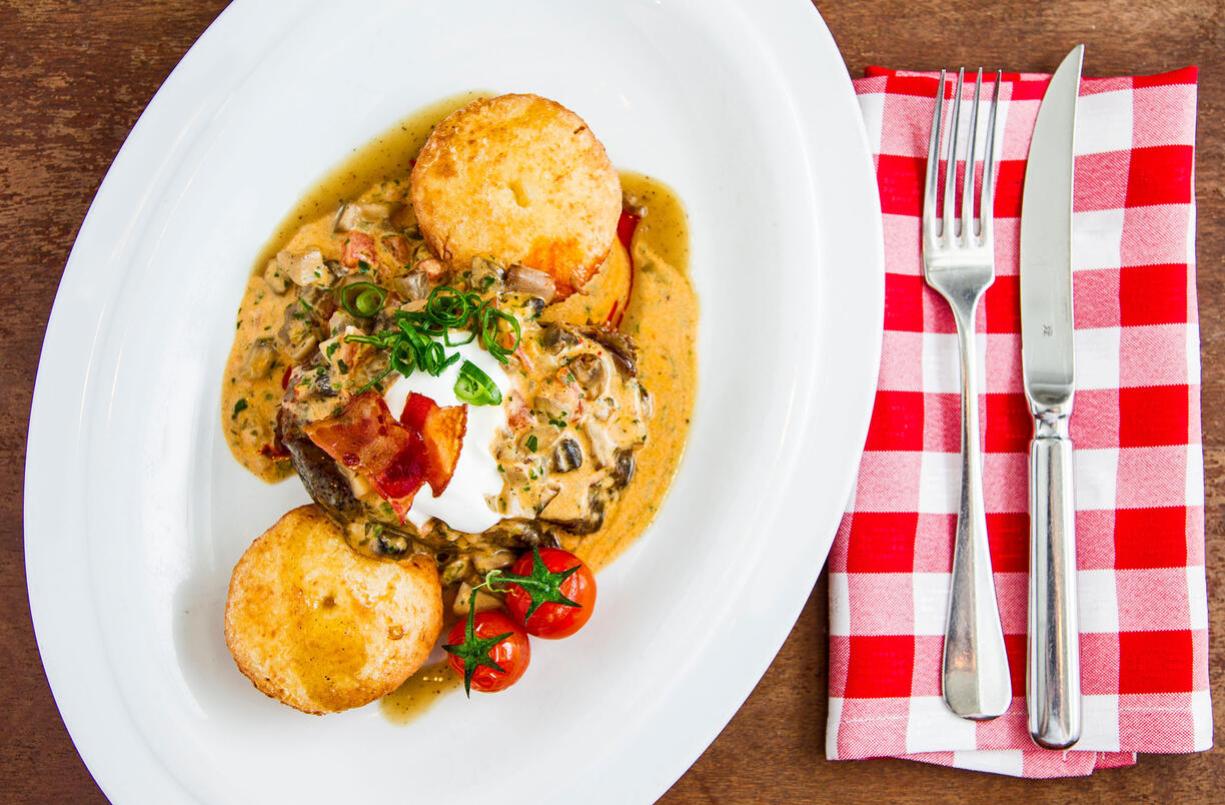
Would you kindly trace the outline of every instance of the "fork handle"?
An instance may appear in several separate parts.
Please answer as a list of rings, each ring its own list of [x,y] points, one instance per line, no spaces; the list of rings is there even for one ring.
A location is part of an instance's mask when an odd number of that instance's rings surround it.
[[[1081,698],[1079,664],[1072,443],[1067,434],[1067,417],[1038,417],[1030,454],[1030,491],[1031,533],[1029,586],[1027,702],[1028,728],[1036,744],[1051,749],[1067,749],[1079,740],[1081,728]]]
[[[967,306],[950,299],[957,325],[961,357],[962,471],[959,510],[956,527],[950,597],[943,655],[943,698],[952,712],[964,718],[987,719],[997,717],[1007,710],[1012,698],[1010,675],[991,568],[982,486],[978,412],[977,353],[974,334],[976,298]]]

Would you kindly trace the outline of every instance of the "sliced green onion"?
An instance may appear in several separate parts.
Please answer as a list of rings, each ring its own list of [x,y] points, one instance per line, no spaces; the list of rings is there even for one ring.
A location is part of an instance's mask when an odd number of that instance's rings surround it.
[[[474,405],[496,405],[502,403],[502,393],[492,379],[482,370],[470,361],[464,360],[454,387],[454,391],[458,399]]]
[[[444,336],[444,342],[446,346],[451,347],[462,346],[472,342],[476,339],[477,335],[475,331],[459,331],[465,336],[460,340],[452,340],[454,333],[450,330]]]
[[[378,314],[387,298],[387,292],[375,284],[368,282],[356,282],[344,286],[339,290],[338,301],[342,308],[351,315],[358,318],[371,318]]]
[[[440,286],[433,289],[427,299],[424,311],[426,316],[439,326],[447,328],[457,328],[466,324],[479,299],[475,294],[464,293],[450,286]]]
[[[478,321],[481,343],[483,347],[502,363],[507,363],[510,355],[517,349],[521,341],[521,327],[518,319],[486,302],[480,309],[478,313]],[[498,340],[501,330],[499,322],[506,321],[514,335],[514,341],[509,349],[502,346]]]
[[[387,352],[388,369],[379,380],[392,370],[405,377],[417,369],[436,376],[462,359],[458,353],[447,354],[447,348],[462,346],[476,341],[502,364],[507,362],[522,340],[521,325],[516,317],[497,308],[491,300],[483,300],[478,293],[461,291],[448,285],[432,289],[422,309],[411,311],[399,310],[393,314],[392,327],[369,335],[346,336],[344,341],[371,345]],[[465,360],[455,388],[461,398],[478,405],[497,404],[502,400],[501,392],[489,377],[475,365]],[[379,312],[387,298],[387,292],[372,283],[360,282],[343,287],[339,296],[339,303],[355,317],[370,318]],[[513,343],[508,349],[502,342],[504,333],[513,333]]]

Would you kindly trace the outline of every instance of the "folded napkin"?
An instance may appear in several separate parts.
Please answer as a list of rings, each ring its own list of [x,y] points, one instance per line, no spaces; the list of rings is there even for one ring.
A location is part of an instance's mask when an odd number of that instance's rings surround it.
[[[855,83],[874,156],[884,218],[886,273],[883,354],[876,400],[858,481],[830,556],[830,697],[826,755],[833,760],[889,756],[1028,777],[1070,776],[1135,763],[1135,752],[1188,752],[1209,749],[1212,743],[1204,556],[1204,498],[1200,411],[1200,358],[1194,266],[1193,168],[1197,70],[1191,67],[1161,76],[1083,80],[1077,130],[1074,238],[1074,289],[1077,390],[1070,431],[1074,441],[1083,733],[1074,751],[1039,750],[1028,737],[1024,700],[1028,553],[1027,460],[1032,424],[1022,386],[1018,272],[1021,196],[1028,146],[1049,75],[1005,74],[997,125],[996,278],[978,313],[985,502],[996,589],[1010,663],[1014,698],[1006,715],[979,724],[952,716],[941,699],[941,659],[960,477],[958,354],[954,322],[946,304],[922,279],[920,228],[926,151],[937,78],[928,74],[873,69]]]

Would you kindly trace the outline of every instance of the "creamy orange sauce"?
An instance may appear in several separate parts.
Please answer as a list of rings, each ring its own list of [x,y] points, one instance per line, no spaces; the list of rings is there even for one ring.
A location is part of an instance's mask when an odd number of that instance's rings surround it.
[[[619,329],[633,337],[638,347],[638,378],[651,396],[652,408],[647,443],[637,452],[635,476],[598,531],[581,539],[575,551],[596,570],[607,565],[652,522],[679,466],[690,424],[697,384],[696,348],[698,301],[688,274],[688,231],[686,213],[677,196],[663,183],[639,174],[621,172],[621,183],[628,202],[644,212],[632,243],[634,281],[630,302]]]
[[[678,197],[663,182],[635,173],[620,173],[626,203],[643,214],[631,245],[632,269],[621,248],[614,248],[606,264],[581,292],[547,309],[543,319],[602,322],[614,311],[622,317],[619,329],[633,337],[638,349],[638,379],[650,394],[652,407],[647,442],[637,453],[635,477],[607,512],[601,529],[584,537],[565,537],[562,542],[597,570],[613,561],[654,519],[679,465],[689,430],[697,383],[696,346],[698,303],[688,272],[688,229],[685,211]],[[223,378],[221,419],[234,458],[258,477],[273,483],[293,473],[288,460],[268,454],[282,393],[281,377],[290,360],[278,352],[268,373],[255,378],[246,370],[252,345],[263,338],[273,338],[283,319],[288,298],[270,293],[263,277],[265,265],[281,250],[323,241],[340,203],[373,196],[396,199],[400,184],[406,200],[411,163],[436,122],[482,93],[465,93],[427,107],[358,149],[307,193],[281,223],[257,258],[239,311],[235,338]],[[381,703],[382,710],[391,721],[404,724],[428,708],[438,695],[461,686],[460,681],[444,664],[424,667]],[[627,273],[633,272],[631,301],[623,311],[613,308]]]
[[[401,183],[406,195],[411,164],[437,122],[447,115],[485,93],[470,92],[450,97],[417,111],[355,151],[316,184],[282,220],[256,258],[238,314],[235,339],[229,355],[222,387],[221,421],[232,455],[248,470],[269,483],[279,481],[294,473],[287,459],[268,456],[277,411],[282,396],[281,377],[289,360],[280,354],[266,376],[252,379],[244,369],[252,344],[262,338],[274,338],[283,321],[287,298],[270,292],[262,276],[267,263],[282,249],[327,242],[322,233],[330,230],[338,205],[376,191],[372,186],[382,182]]]
[[[222,428],[233,455],[246,469],[267,482],[276,482],[292,474],[292,468],[287,460],[272,454],[276,413],[283,394],[281,378],[288,364],[282,354],[272,358],[263,374],[253,376],[248,367],[248,356],[257,342],[266,338],[272,350],[284,313],[285,300],[269,291],[263,278],[257,274],[250,277],[238,314],[237,331],[227,363],[222,388]]]

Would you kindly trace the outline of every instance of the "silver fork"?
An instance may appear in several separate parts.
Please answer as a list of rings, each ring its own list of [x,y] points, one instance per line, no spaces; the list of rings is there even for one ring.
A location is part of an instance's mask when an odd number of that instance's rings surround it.
[[[978,69],[973,105],[970,109],[960,221],[955,216],[957,149],[965,68],[958,71],[949,126],[942,212],[937,210],[945,72],[941,72],[929,144],[923,214],[923,252],[925,280],[949,302],[956,323],[960,353],[962,431],[961,448],[962,477],[943,659],[943,698],[952,712],[964,718],[987,719],[1001,715],[1011,702],[1011,687],[1002,629],[994,591],[983,500],[979,430],[975,313],[982,294],[994,282],[993,219],[995,126],[1001,73],[996,74],[995,90],[988,117],[979,221],[975,222],[975,147],[983,72]]]

